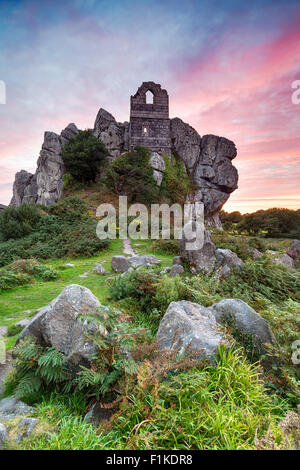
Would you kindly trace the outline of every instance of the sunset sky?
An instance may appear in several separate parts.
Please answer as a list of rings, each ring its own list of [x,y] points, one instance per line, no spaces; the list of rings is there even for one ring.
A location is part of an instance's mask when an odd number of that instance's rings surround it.
[[[6,1],[0,0],[0,80],[5,82],[7,91],[6,104],[0,104],[0,203],[7,204],[11,200],[14,174],[21,169],[34,172],[45,129],[59,133],[68,123],[73,122],[81,129],[92,127],[99,107],[103,107],[114,115],[118,121],[129,120],[129,98],[144,81],[156,81],[169,91],[170,102],[170,117],[178,116],[196,128],[200,135],[211,133],[229,138],[236,143],[238,155],[234,162],[240,174],[239,189],[232,194],[224,209],[251,212],[261,208],[277,207],[300,208],[300,106],[292,103],[292,82],[300,79],[300,1],[252,0],[248,2],[233,0],[224,1],[202,0],[122,0]]]

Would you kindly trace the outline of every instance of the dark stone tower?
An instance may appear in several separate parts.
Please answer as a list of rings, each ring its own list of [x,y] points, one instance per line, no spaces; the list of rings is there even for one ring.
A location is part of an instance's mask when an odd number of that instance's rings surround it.
[[[161,85],[153,82],[144,82],[138,89],[135,95],[131,96],[130,109],[130,122],[129,145],[131,149],[137,146],[143,146],[160,153],[170,153],[171,149],[170,127],[169,110],[169,99],[167,91],[161,88]],[[147,95],[149,94],[153,97],[153,102],[147,102]]]

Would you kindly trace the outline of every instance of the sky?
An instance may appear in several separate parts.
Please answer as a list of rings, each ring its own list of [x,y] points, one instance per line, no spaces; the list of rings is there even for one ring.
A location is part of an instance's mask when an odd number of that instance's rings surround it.
[[[215,134],[234,141],[239,152],[234,164],[239,172],[239,189],[234,192],[223,208],[228,211],[238,210],[243,213],[273,207],[300,208],[300,104],[292,103],[292,83],[300,78],[300,1],[254,0],[250,2],[231,0],[218,1],[214,0],[40,0],[6,1],[0,0],[0,82],[6,86],[6,104],[0,104],[0,203],[8,204],[12,196],[12,187],[15,172],[21,169],[34,172],[45,130],[59,132],[72,121],[81,129],[92,127],[100,106],[110,112],[121,122],[129,119],[129,98],[144,81],[155,81],[169,92],[170,117],[179,117],[194,127],[200,135]]]

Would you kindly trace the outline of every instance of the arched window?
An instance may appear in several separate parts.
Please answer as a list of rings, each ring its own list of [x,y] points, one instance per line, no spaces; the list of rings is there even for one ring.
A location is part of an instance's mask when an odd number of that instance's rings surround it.
[[[149,89],[146,93],[146,104],[153,104],[153,100],[154,96],[152,92]]]

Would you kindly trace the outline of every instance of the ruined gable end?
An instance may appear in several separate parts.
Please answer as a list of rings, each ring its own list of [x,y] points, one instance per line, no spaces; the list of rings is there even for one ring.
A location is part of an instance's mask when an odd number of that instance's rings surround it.
[[[143,146],[160,153],[170,153],[171,149],[170,127],[169,110],[169,99],[167,91],[161,88],[161,85],[153,82],[144,82],[137,91],[135,95],[131,96],[130,107],[130,127],[129,144],[131,149],[137,146]]]

